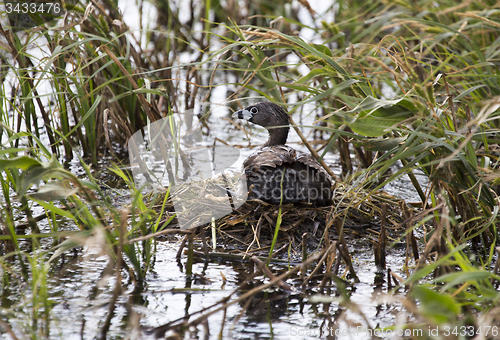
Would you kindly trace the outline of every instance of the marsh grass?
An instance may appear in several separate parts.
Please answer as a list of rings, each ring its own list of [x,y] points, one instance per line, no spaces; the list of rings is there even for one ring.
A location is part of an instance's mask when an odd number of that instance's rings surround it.
[[[153,267],[156,239],[149,235],[175,233],[173,216],[167,215],[169,192],[161,198],[159,208],[154,209],[135,186],[128,173],[118,166],[110,168],[130,189],[130,203],[126,211],[114,205],[108,193],[114,189],[101,187],[86,162],[96,165],[104,154],[119,157],[127,140],[136,131],[171,112],[194,108],[200,101],[209,102],[216,86],[226,86],[228,104],[234,109],[257,97],[285,105],[294,116],[306,104],[314,104],[314,126],[299,126],[315,129],[316,142],[302,141],[323,156],[338,151],[345,185],[336,207],[328,215],[314,256],[303,255],[303,264],[280,276],[284,278],[301,269],[301,285],[307,287],[314,274],[322,273],[321,289],[306,290],[308,294],[331,292],[332,287],[356,281],[345,237],[345,226],[381,195],[377,190],[407,174],[420,199],[417,211],[401,205],[400,218],[389,222],[406,229],[388,239],[376,229],[372,240],[382,271],[385,248],[407,239],[406,281],[401,279],[389,294],[397,293],[403,285],[412,286],[405,303],[409,311],[425,320],[412,326],[441,325],[497,325],[499,321],[494,305],[498,302],[498,216],[500,123],[499,44],[500,20],[496,1],[353,1],[336,1],[335,22],[319,21],[308,27],[299,20],[300,5],[314,18],[319,18],[304,0],[297,7],[280,0],[270,4],[252,0],[238,11],[212,0],[203,2],[203,11],[192,8],[186,21],[179,19],[179,3],[156,0],[157,24],[132,33],[118,11],[116,0],[94,7],[84,2],[66,2],[66,22],[50,22],[27,31],[14,31],[2,24],[0,110],[2,208],[0,214],[4,290],[19,288],[23,280],[30,283],[30,311],[13,305],[9,315],[29,315],[24,332],[30,336],[51,337],[50,320],[51,303],[47,277],[58,260],[64,262],[64,254],[94,242],[100,244],[117,278],[113,300],[121,293],[122,274],[139,287]],[[313,238],[293,235],[293,241],[274,250],[278,240],[292,224],[288,208],[280,207],[275,217],[271,211],[253,220],[241,220],[249,236],[242,243],[247,251],[261,248],[257,233],[263,217],[273,229],[270,259],[278,252],[299,253],[308,248],[300,242]],[[78,178],[59,163],[80,157],[85,179]],[[195,325],[212,314],[204,314],[192,322],[178,321],[156,330],[160,332]],[[222,228],[227,221],[212,222],[218,247],[232,231]],[[315,33],[314,43],[307,42],[294,32],[305,27]],[[380,204],[370,215],[378,228],[381,209]],[[285,283],[266,270],[265,276],[283,288]],[[311,212],[309,208],[300,211],[295,222]],[[417,181],[416,172],[426,175],[427,183]],[[200,118],[210,120],[210,112],[201,112]],[[422,234],[417,248],[414,230]],[[332,300],[318,299],[327,309]],[[228,308],[224,299],[215,309]],[[263,269],[255,257],[256,272]],[[197,256],[191,241],[190,254]]]

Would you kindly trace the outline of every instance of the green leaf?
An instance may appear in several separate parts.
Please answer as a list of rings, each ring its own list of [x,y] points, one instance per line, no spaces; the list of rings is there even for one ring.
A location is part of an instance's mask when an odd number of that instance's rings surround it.
[[[65,186],[63,182],[59,181],[51,181],[42,187],[35,193],[28,195],[28,197],[40,200],[49,201],[59,200],[64,199],[78,192],[79,188],[73,188]]]
[[[416,285],[412,290],[410,295],[420,301],[420,312],[434,323],[439,325],[451,321],[455,321],[460,312],[460,305],[450,296],[446,294],[442,294],[428,288]]]
[[[358,140],[353,140],[352,143],[357,147],[364,147],[368,151],[387,151],[399,146],[407,139],[402,137],[400,138],[390,138],[380,139]]]
[[[65,217],[69,219],[73,219],[75,218],[72,213],[69,212],[53,205],[42,200],[39,200],[35,198],[30,195],[32,200],[49,211],[51,211],[58,215]]]
[[[478,89],[487,86],[484,84],[480,84],[482,85],[477,85],[470,88],[466,90],[459,95],[453,99],[453,102],[460,102],[462,98],[466,96],[470,93]]]
[[[475,283],[475,281],[479,281],[488,279],[496,277],[495,275],[487,271],[483,270],[472,270],[465,272],[457,272],[444,275],[433,280],[433,282],[447,282],[447,284],[442,287],[441,290],[443,292],[454,286],[464,283],[464,282]]]
[[[320,93],[317,95],[307,99],[307,100],[301,102],[300,104],[302,105],[306,103],[319,101],[329,96],[335,96],[338,92],[350,87],[352,85],[359,82],[358,80],[351,79],[338,84],[331,88],[325,91]]]
[[[368,96],[352,110],[345,113],[338,113],[331,119],[336,123],[346,124],[355,132],[361,135],[372,137],[379,137],[385,134],[391,130],[393,126],[413,116],[417,110],[411,101],[403,98],[394,100],[377,99],[371,96]]]
[[[40,162],[32,158],[25,156],[17,158],[17,162],[13,162],[8,166],[12,168],[13,167],[24,170],[20,183],[18,191],[18,196],[20,197],[24,196],[27,190],[34,184],[38,184],[42,180],[48,178],[61,177],[61,171],[64,172],[60,164],[57,159],[56,155],[52,155],[50,162]],[[1,162],[0,164],[0,170],[1,168]]]
[[[12,168],[19,169],[25,171],[31,168],[32,167],[41,166],[41,163],[37,160],[28,156],[22,156],[18,157],[9,159],[0,159],[0,171],[4,171],[6,169],[14,169]]]
[[[27,150],[26,148],[7,148],[5,149],[0,149],[0,155],[11,154],[15,154],[19,152],[23,152]],[[0,163],[1,161],[3,159],[0,159]]]
[[[312,44],[317,51],[321,52],[330,57],[334,57],[333,56],[330,49],[327,46],[318,44]]]
[[[320,77],[329,74],[322,68],[316,68],[312,70],[307,74],[307,75],[301,78],[294,83],[299,84],[306,84],[310,82],[310,80],[316,77]]]

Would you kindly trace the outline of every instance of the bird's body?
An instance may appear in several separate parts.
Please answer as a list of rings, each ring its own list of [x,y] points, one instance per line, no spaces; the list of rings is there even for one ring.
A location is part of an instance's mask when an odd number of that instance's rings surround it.
[[[259,199],[273,204],[307,202],[321,206],[331,204],[332,196],[330,176],[314,158],[309,155],[285,145],[289,129],[289,120],[288,115],[284,109],[278,105],[268,102],[254,104],[233,114],[233,118],[245,119],[255,124],[265,127],[269,132],[269,138],[266,144],[257,152],[246,159],[244,163],[244,169],[249,190],[249,199]]]

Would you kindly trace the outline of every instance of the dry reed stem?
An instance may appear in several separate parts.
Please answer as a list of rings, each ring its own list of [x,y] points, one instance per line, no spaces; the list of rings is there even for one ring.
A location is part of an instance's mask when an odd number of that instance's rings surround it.
[[[126,241],[125,244],[130,244],[143,241],[165,235],[172,234],[187,234],[192,232],[188,230],[184,231],[177,228],[172,228],[170,229],[165,229],[161,231],[143,236],[132,239]]]
[[[350,255],[347,249],[347,247],[345,247],[341,244],[337,247],[339,247],[339,254],[341,255],[345,262],[348,270],[350,274],[356,282],[360,282],[359,278],[357,276],[353,266],[352,263]]]
[[[451,7],[446,8],[440,11],[436,12],[436,15],[444,15],[449,13],[453,13],[457,12],[463,8],[464,8],[468,6],[476,0],[467,0],[461,4]],[[460,15],[460,13],[457,13],[455,14]]]
[[[311,263],[320,257],[324,255],[325,251],[323,251],[313,255],[305,262],[296,266],[287,272],[284,273],[272,280],[268,283],[252,289],[232,301],[223,303],[240,290],[241,286],[234,290],[231,294],[215,304],[201,310],[202,311],[195,312],[188,316],[184,316],[165,325],[157,327],[152,330],[152,333],[158,336],[165,333],[168,330],[182,325],[183,327],[187,328],[193,325],[199,324],[210,316],[232,305],[243,301],[289,277],[299,271],[303,266]],[[174,323],[207,310],[221,303],[225,304],[201,316],[190,322],[183,322],[179,324],[174,324]],[[258,274],[255,273],[250,276],[254,277]]]
[[[335,182],[340,182],[340,179],[333,172],[330,168],[318,154],[316,151],[307,140],[298,127],[291,116],[289,116],[290,123],[291,125],[299,136],[304,145],[308,148],[312,155],[322,166],[332,178]]]
[[[102,45],[98,48],[103,50],[114,62],[120,69],[120,70],[125,76],[135,90],[139,90],[139,87],[131,75],[114,54],[106,45]],[[155,107],[148,102],[141,93],[136,93],[137,97],[139,100],[144,111],[152,122],[156,121],[162,118],[161,114],[157,111]]]
[[[100,332],[100,339],[105,340],[108,331],[111,324],[111,321],[114,315],[114,311],[116,307],[116,302],[122,290],[121,274],[122,264],[122,259],[124,239],[127,229],[127,223],[128,213],[129,213],[127,209],[122,209],[120,216],[119,235],[119,239],[118,246],[116,250],[116,264],[115,268],[116,274],[116,279],[114,291],[109,304],[107,316],[103,326]]]
[[[485,22],[490,25],[497,28],[500,28],[500,23],[490,20],[484,17],[482,17],[474,13],[468,12],[464,13],[456,13],[456,15],[460,16],[473,18],[478,19]]]
[[[319,286],[319,287],[322,291],[326,285],[326,283],[330,280],[330,276],[334,262],[336,259],[336,242],[334,240],[329,248],[328,257],[325,273],[322,281]]]
[[[270,279],[271,280],[275,280],[276,276],[272,273],[266,265],[266,263],[262,261],[257,257],[256,256],[252,256],[250,260],[254,262],[256,265],[258,270],[262,271],[264,275]],[[295,291],[294,287],[290,285],[285,282],[281,280],[277,282],[277,285],[284,290],[288,292],[293,292]]]
[[[5,332],[11,336],[13,340],[19,340],[19,338],[17,337],[8,323],[0,319],[0,326],[3,330]],[[18,332],[20,332],[23,337],[23,339],[28,339],[29,337],[25,334],[19,330],[15,330]]]
[[[381,217],[381,229],[379,237],[378,252],[378,263],[381,268],[384,269],[386,268],[386,252],[387,236],[386,223],[387,225],[386,217],[388,205],[384,203],[382,206]]]
[[[176,259],[180,259],[182,254],[182,250],[183,250],[186,244],[188,237],[187,233],[182,240],[176,255]]]
[[[325,248],[323,251],[323,254],[321,258],[314,269],[304,282],[302,283],[301,287],[304,288],[306,287],[308,283],[315,274],[319,271],[322,264],[326,259],[331,250],[336,244],[337,243],[332,243],[328,249]],[[310,262],[309,261],[309,260],[305,262],[302,263]]]

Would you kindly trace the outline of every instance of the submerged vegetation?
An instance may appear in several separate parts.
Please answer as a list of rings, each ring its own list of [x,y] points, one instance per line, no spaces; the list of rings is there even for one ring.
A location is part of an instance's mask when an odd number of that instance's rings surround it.
[[[500,281],[499,211],[500,175],[500,8],[497,1],[381,1],[339,0],[318,14],[307,1],[219,1],[152,1],[156,20],[143,19],[134,30],[121,14],[122,4],[113,0],[102,3],[70,0],[63,3],[64,15],[54,18],[32,13],[29,20],[4,13],[0,19],[0,166],[2,191],[0,217],[1,292],[0,329],[12,338],[58,338],[54,327],[57,287],[51,281],[57,272],[92,252],[108,259],[99,276],[112,276],[104,319],[99,324],[99,338],[107,337],[119,303],[125,306],[124,328],[135,328],[133,303],[119,298],[139,296],[154,269],[157,241],[164,238],[173,243],[182,239],[177,258],[187,248],[185,272],[188,289],[197,277],[192,268],[195,259],[253,262],[236,290],[216,303],[155,328],[141,321],[155,335],[191,332],[226,335],[226,310],[241,303],[240,315],[230,319],[236,324],[253,303],[255,296],[284,299],[279,291],[307,298],[315,310],[317,328],[338,329],[355,323],[341,311],[350,310],[372,331],[422,331],[425,338],[469,336],[497,338],[500,321],[498,285]],[[263,99],[286,106],[302,142],[338,181],[334,204],[328,208],[269,206],[250,201],[230,215],[196,230],[182,231],[177,227],[168,192],[145,198],[129,172],[125,143],[137,131],[174,112],[193,109],[208,132],[212,116],[221,105],[233,110]],[[372,246],[379,284],[375,288],[381,303],[392,303],[403,313],[390,324],[369,320],[349,297],[357,282],[354,255],[347,250],[357,238]],[[383,194],[379,190],[407,175],[420,202],[405,202]],[[385,254],[404,253],[404,268],[392,268]],[[209,332],[208,321],[215,312],[223,313],[221,330]],[[337,153],[340,172],[334,175],[324,158]],[[149,7],[139,2],[139,17],[144,19]],[[127,334],[117,328],[111,336],[120,339]],[[228,126],[247,131],[228,119]],[[298,126],[298,115],[310,124]],[[309,131],[314,140],[304,138],[303,131]],[[75,324],[73,334],[85,327]],[[206,239],[214,241],[210,252]]]

